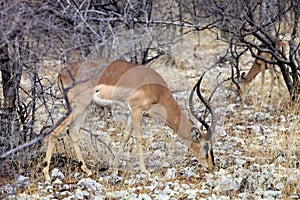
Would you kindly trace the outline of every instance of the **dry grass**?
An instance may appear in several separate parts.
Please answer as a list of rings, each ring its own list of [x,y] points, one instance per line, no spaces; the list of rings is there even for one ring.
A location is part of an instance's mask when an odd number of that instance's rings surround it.
[[[223,144],[235,142],[236,150],[240,151],[252,162],[247,162],[245,167],[256,164],[262,165],[266,164],[272,165],[287,178],[282,180],[283,187],[282,192],[285,198],[294,193],[300,194],[300,176],[290,179],[288,178],[295,175],[295,171],[299,171],[300,123],[299,114],[299,105],[290,102],[287,91],[279,90],[275,87],[272,99],[258,95],[260,84],[260,76],[258,76],[252,85],[251,92],[247,95],[246,105],[240,105],[235,113],[226,116],[223,123],[223,128],[231,137],[240,138],[235,141],[229,141],[224,138],[215,138]],[[106,181],[102,178],[110,174],[110,170],[106,170],[113,159],[107,146],[115,153],[122,136],[122,131],[113,121],[109,124],[105,124],[100,120],[107,120],[105,116],[99,116],[99,108],[93,108],[89,119],[85,127],[90,129],[96,135],[93,139],[88,132],[82,132],[81,145],[84,157],[93,172],[93,179],[102,181],[107,195],[116,191],[135,189],[135,193],[147,193],[149,181],[143,179],[135,185],[127,184],[126,180],[135,180],[137,176],[141,176],[136,165],[137,157],[134,139],[131,139],[124,151],[122,159],[126,161],[127,166],[120,166],[120,174],[123,179],[115,185]],[[203,59],[201,63],[193,58],[193,47],[199,42],[196,36],[188,36],[174,51],[170,60],[164,56],[151,65],[165,78],[172,91],[176,92],[189,90],[196,79],[192,77],[201,73],[213,63],[224,49],[224,45],[218,42],[213,42],[210,34],[201,34],[201,46],[203,50],[199,53]],[[147,129],[144,144],[146,155],[153,154],[154,150],[151,146],[151,142],[163,141],[166,145],[163,149],[166,155],[160,159],[173,163],[169,167],[173,167],[179,170],[176,182],[183,184],[189,184],[201,189],[202,183],[206,181],[206,175],[199,169],[200,178],[189,178],[180,176],[180,172],[184,167],[198,165],[191,159],[191,155],[186,149],[184,154],[176,155],[176,145],[179,140],[172,131],[166,128],[153,127]],[[64,184],[75,183],[79,180],[70,175],[77,171],[81,172],[78,163],[74,162],[75,155],[66,135],[63,135],[61,140],[56,144],[56,157],[50,168],[57,167],[67,176],[64,180]],[[43,178],[40,169],[35,169],[30,177],[31,185],[24,190],[28,194],[39,194],[38,182],[42,182]],[[160,166],[154,168],[153,174],[159,177],[161,182],[168,181],[163,179],[168,167]],[[259,112],[271,115],[270,120],[258,120],[248,117]],[[217,159],[225,159],[233,153],[229,150],[223,153],[216,154]],[[237,103],[235,96],[228,99],[219,100],[225,105]],[[45,76],[56,77],[57,68],[52,68],[54,72],[45,71]],[[225,169],[232,170],[235,163],[228,163]],[[252,128],[259,123],[264,130],[257,130]],[[185,105],[187,99],[180,99],[180,104]],[[206,81],[206,86],[210,87],[213,83]],[[235,196],[237,192],[233,192],[227,195]],[[269,85],[268,77],[265,84]],[[76,191],[75,185],[71,191]],[[2,182],[9,183],[9,179]],[[181,196],[179,198],[183,199],[187,196]],[[41,158],[39,163],[44,162]],[[265,87],[266,92],[269,87]],[[123,123],[118,120],[118,124]],[[279,157],[283,157],[282,162]],[[62,112],[62,109],[56,111]]]

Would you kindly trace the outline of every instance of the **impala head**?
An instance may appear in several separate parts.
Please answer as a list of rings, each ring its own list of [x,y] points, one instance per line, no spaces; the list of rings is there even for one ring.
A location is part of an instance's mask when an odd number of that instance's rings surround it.
[[[206,128],[207,132],[206,134],[198,128],[197,127],[193,127],[191,131],[193,137],[193,141],[190,147],[191,151],[193,152],[197,159],[202,165],[206,167],[211,171],[213,171],[215,167],[214,159],[213,148],[211,140],[212,140],[212,135],[214,131],[216,122],[214,113],[209,104],[204,98],[201,94],[200,89],[200,85],[205,73],[200,77],[200,78],[193,88],[190,95],[189,102],[190,109],[193,116]],[[195,111],[192,100],[193,100],[193,95],[196,90],[197,95],[199,98],[204,104],[210,112],[211,114],[211,126],[208,125],[205,121],[205,120],[200,117],[198,117],[197,113]]]
[[[200,140],[194,140],[191,145],[190,148],[190,149],[193,153],[197,159],[200,164],[205,167],[210,171],[213,171],[215,167],[214,159],[213,148],[211,142],[205,140],[205,135],[202,134]],[[199,132],[200,131],[197,127],[197,131]]]
[[[238,82],[238,86],[240,87],[238,87],[240,99],[244,99],[249,88],[249,84],[247,84],[246,80],[246,76],[245,72],[243,72],[239,81]]]

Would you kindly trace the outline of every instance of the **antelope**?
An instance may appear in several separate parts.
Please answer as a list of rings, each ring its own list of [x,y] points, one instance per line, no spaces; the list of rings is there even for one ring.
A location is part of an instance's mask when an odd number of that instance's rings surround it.
[[[270,53],[264,52],[259,50],[255,59],[249,72],[245,75],[243,71],[241,78],[242,79],[239,84],[239,88],[240,98],[243,100],[249,88],[249,85],[260,72],[262,73],[261,82],[261,93],[263,94],[264,90],[265,74],[265,70],[268,69],[271,76],[270,93],[271,95],[273,90],[274,84],[274,80],[277,79],[279,88],[282,84],[283,85],[280,78],[276,73],[271,63],[273,59],[273,57]],[[284,55],[285,49],[285,43],[281,41],[280,40],[277,44],[277,48],[281,48],[280,49]],[[259,47],[263,48],[266,46],[262,45]]]
[[[215,165],[213,155],[213,151],[210,137],[194,125],[185,115],[173,97],[164,79],[154,70],[149,67],[128,62],[124,60],[117,60],[109,63],[107,58],[101,58],[77,62],[72,64],[61,71],[58,76],[58,85],[61,92],[65,94],[66,99],[72,111],[62,122],[61,124],[50,133],[43,171],[46,182],[50,182],[49,170],[50,162],[55,144],[58,137],[64,129],[70,126],[69,135],[82,169],[89,177],[92,173],[85,163],[78,144],[79,138],[77,134],[79,130],[79,126],[85,119],[87,107],[93,102],[101,106],[106,106],[117,105],[126,108],[130,111],[128,126],[125,130],[129,134],[124,134],[120,147],[114,159],[112,167],[116,169],[122,152],[132,133],[135,135],[139,154],[139,163],[141,172],[150,175],[145,166],[143,154],[142,137],[142,115],[147,114],[157,116],[168,126],[181,138],[200,163],[203,166],[212,171]],[[198,82],[194,87],[190,96],[190,105],[192,96],[196,89],[198,95],[200,82]],[[200,140],[193,140],[195,135],[200,136]],[[192,114],[196,117],[195,111],[191,108]]]

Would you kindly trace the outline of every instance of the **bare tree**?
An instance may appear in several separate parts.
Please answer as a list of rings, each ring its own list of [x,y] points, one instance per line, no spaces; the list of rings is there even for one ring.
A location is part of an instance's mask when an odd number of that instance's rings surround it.
[[[145,64],[161,55],[175,43],[180,41],[180,36],[184,33],[182,29],[178,32],[178,27],[184,27],[182,14],[181,3],[177,1],[173,3],[147,0],[142,1],[134,0],[113,1],[109,0],[101,1],[92,0],[84,1],[61,1],[57,0],[45,1],[30,1],[14,0],[9,2],[0,0],[1,15],[0,38],[0,58],[2,95],[0,103],[0,147],[0,165],[12,163],[17,160],[25,165],[26,161],[29,157],[38,155],[36,147],[44,137],[48,135],[61,121],[53,117],[57,101],[53,86],[56,80],[48,79],[41,75],[41,70],[54,71],[48,63],[50,62],[54,64],[69,62],[68,57],[71,51],[75,50],[80,53],[80,58],[97,57],[123,57],[136,63]],[[42,125],[37,119],[41,112],[45,113]],[[24,153],[16,157],[15,153],[20,150]],[[1,162],[6,159],[6,162]]]
[[[271,54],[276,60],[271,63],[279,66],[292,99],[295,100],[299,99],[300,89],[299,44],[298,26],[299,22],[300,2],[289,0],[280,1],[274,0],[273,1],[257,0],[237,1],[233,0],[217,1],[202,0],[193,2],[197,10],[195,18],[202,23],[202,27],[206,27],[211,30],[216,32],[217,38],[229,43],[234,50],[230,51],[233,57],[239,58],[237,51],[242,52],[249,49],[254,57],[257,57],[254,50],[264,51]],[[288,55],[285,55],[276,45],[280,40],[285,40],[288,47]],[[260,45],[267,47],[263,50]]]
[[[64,64],[70,62],[68,55],[74,50],[80,53],[80,58],[99,57],[122,57],[137,63],[145,64],[170,50],[173,44],[181,40],[183,34],[194,31],[209,30],[213,31],[218,39],[228,42],[230,49],[227,53],[237,60],[235,68],[239,70],[238,60],[246,50],[250,50],[255,57],[255,50],[267,51],[276,59],[272,64],[277,64],[280,68],[291,97],[295,100],[299,97],[300,91],[299,74],[300,66],[298,26],[300,13],[300,5],[299,1],[287,0],[280,1],[252,0],[241,1],[229,0],[218,1],[204,0],[190,0],[186,1],[178,0],[163,1],[155,0],[105,0],[101,1],[93,0],[66,1],[54,0],[46,1],[0,0],[1,15],[0,38],[0,62],[2,94],[0,101],[0,159],[16,159],[27,160],[26,156],[15,157],[15,152],[23,150],[27,147],[33,148],[60,123],[53,116],[57,100],[53,87],[56,81],[42,77],[40,71],[46,68],[50,71],[58,70],[44,64],[47,61]],[[276,48],[277,42],[283,38],[288,44],[288,55],[284,55],[282,51]],[[46,114],[43,124],[38,123],[37,117],[41,109]],[[265,45],[267,49],[260,49],[261,44]]]

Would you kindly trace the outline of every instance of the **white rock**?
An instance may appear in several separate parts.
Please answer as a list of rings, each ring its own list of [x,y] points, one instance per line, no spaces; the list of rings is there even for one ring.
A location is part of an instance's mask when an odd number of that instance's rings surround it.
[[[64,175],[59,169],[55,168],[51,171],[51,177],[54,178],[58,178],[58,179],[62,180],[66,177]]]
[[[229,191],[234,190],[238,190],[240,188],[240,184],[242,180],[240,178],[234,179],[231,174],[226,174],[228,175],[223,176],[225,175],[218,176],[220,177],[218,179],[214,181],[214,185],[215,185],[214,191],[219,192]]]
[[[66,184],[65,183],[62,187],[63,190],[69,190],[70,189],[70,185]]]
[[[30,199],[30,196],[24,193],[20,193],[22,194],[19,194],[17,199],[20,200],[25,200]],[[10,198],[13,199],[16,197],[13,195],[11,195]]]
[[[247,116],[251,114],[251,111],[249,110],[245,110],[241,111],[242,116],[243,115],[246,115]]]
[[[260,133],[261,129],[259,125],[256,124],[252,125],[246,126],[248,127],[246,128],[251,130],[251,134],[255,134]]]
[[[236,164],[241,166],[244,165],[247,161],[243,159],[239,158],[236,158],[235,160]]]
[[[230,200],[230,197],[222,195],[218,197],[218,200]]]
[[[162,150],[166,148],[166,143],[161,141],[160,142],[156,142],[152,143],[151,147],[154,151],[155,149],[154,154],[162,155],[160,154],[162,153],[158,153],[161,149],[162,149]],[[158,152],[156,152],[157,150]]]
[[[254,114],[254,119],[255,117],[256,121],[261,122],[266,122],[264,121],[270,122],[272,118],[270,114],[269,113],[257,112]]]
[[[265,198],[272,197],[277,199],[281,199],[282,198],[282,194],[281,191],[278,191],[268,190],[264,192],[264,196]]]
[[[188,194],[189,194],[187,198],[188,199],[193,199],[191,200],[197,199],[198,193],[199,195],[199,190],[197,189],[190,189],[185,192]]]
[[[67,197],[62,199],[63,200],[71,200],[75,199],[75,196],[73,195],[71,195]]]
[[[300,199],[300,196],[297,194],[292,194],[290,197],[290,199],[295,199],[296,200]]]
[[[29,178],[21,175],[19,175],[16,180],[15,183],[18,184],[25,184],[29,183]]]
[[[105,195],[104,197],[104,194],[100,192],[96,191],[94,195],[94,200],[103,200],[107,199]]]
[[[242,131],[243,131],[247,128],[244,126],[238,125],[234,127],[237,128],[235,129]]]
[[[181,183],[181,187],[184,189],[190,189],[190,185],[188,184],[183,183],[182,185]]]
[[[166,168],[170,166],[170,163],[169,163],[165,161],[164,160],[161,164],[162,167]]]
[[[130,193],[136,193],[137,188],[133,187],[132,188],[128,188],[127,191]]]
[[[128,191],[123,190],[121,191],[108,192],[105,194],[108,199],[124,199],[129,195]]]
[[[284,156],[278,156],[275,162],[278,163],[282,163],[282,164],[286,162],[286,160]]]
[[[200,191],[199,189],[199,194],[209,194],[211,192],[207,189],[201,189]]]
[[[229,104],[226,108],[226,113],[229,114],[234,114],[235,110],[235,107],[238,105],[234,104]]]
[[[81,179],[77,184],[79,186],[84,187],[93,192],[93,194],[96,190],[97,191],[103,192],[103,186],[99,183],[94,180],[93,180],[90,178],[83,178],[85,179]]]
[[[208,200],[216,200],[217,198],[215,194],[212,194],[209,198],[208,196]]]
[[[169,195],[161,194],[157,194],[159,195],[155,195],[155,199],[160,200],[169,200],[170,199]]]
[[[171,168],[167,170],[165,175],[164,178],[168,180],[169,179],[176,179],[176,172],[177,172],[176,168]]]
[[[72,178],[74,179],[78,179],[82,177],[82,174],[78,172],[76,172],[72,174]]]
[[[15,189],[12,185],[8,184],[7,184],[0,186],[0,194],[3,193],[4,194],[8,194],[6,193],[10,194],[13,194],[14,193],[14,189]]]
[[[89,197],[90,195],[90,193],[86,191],[82,191],[83,196],[85,197]]]
[[[224,129],[221,133],[220,131],[220,137],[226,137],[228,135],[226,131]]]
[[[51,194],[53,191],[53,187],[54,186],[50,185],[46,187],[46,190],[50,192]]]
[[[143,173],[138,173],[137,175],[136,173],[135,179],[138,180],[144,180],[148,177]]]
[[[75,199],[79,199],[80,200],[84,198],[84,196],[81,189],[79,188],[77,188],[75,194]]]
[[[139,194],[138,199],[141,200],[152,200],[152,198],[147,194]]]
[[[47,195],[46,197],[41,198],[41,200],[51,200],[55,198],[53,194],[49,194],[51,195]]]
[[[191,167],[187,167],[185,168],[184,169],[184,176],[190,178],[192,177],[196,177],[198,175],[196,175]]]
[[[281,190],[285,188],[285,184],[281,182],[278,182],[275,186],[276,189]]]
[[[67,197],[72,196],[72,193],[69,191],[64,191],[59,193],[61,194],[59,195],[64,196],[69,196]]]
[[[61,185],[63,182],[58,178],[52,183],[55,185]]]
[[[280,115],[280,117],[279,117],[281,122],[286,122],[286,119],[284,115]]]
[[[138,199],[138,195],[133,193],[132,194],[131,193],[127,199],[128,200],[134,200]]]
[[[171,188],[167,185],[162,192],[164,195],[169,195],[174,193],[175,192],[171,189],[169,189]]]

